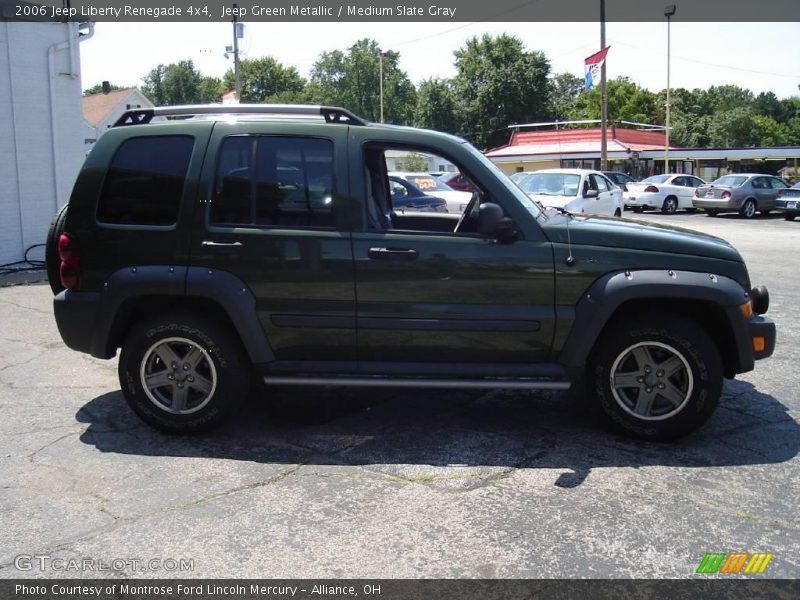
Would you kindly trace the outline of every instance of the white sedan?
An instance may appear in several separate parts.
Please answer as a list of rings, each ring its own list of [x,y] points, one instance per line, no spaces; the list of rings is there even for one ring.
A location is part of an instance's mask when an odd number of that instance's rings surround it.
[[[529,196],[545,206],[563,208],[572,213],[584,213],[614,216],[621,216],[623,207],[622,190],[598,171],[582,169],[551,169],[532,172],[526,177],[516,183]]]
[[[694,209],[692,198],[697,187],[707,183],[701,179],[692,175],[678,174],[652,176],[641,181],[627,184],[627,191],[624,195],[625,199],[625,205],[632,208],[636,212],[641,212],[648,208],[660,209],[662,213],[673,214],[679,209]]]

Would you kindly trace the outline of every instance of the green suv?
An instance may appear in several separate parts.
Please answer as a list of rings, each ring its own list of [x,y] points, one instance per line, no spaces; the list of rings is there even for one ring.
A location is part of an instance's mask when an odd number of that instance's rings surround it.
[[[764,316],[769,298],[765,288],[752,288],[743,259],[728,242],[699,233],[614,218],[576,216],[536,204],[478,151],[461,139],[437,132],[369,123],[339,108],[285,105],[236,105],[150,108],[129,111],[96,144],[77,179],[70,201],[51,226],[47,259],[59,332],[68,347],[105,359],[119,355],[119,382],[129,406],[148,424],[171,433],[210,430],[232,414],[244,399],[253,376],[268,385],[546,389],[577,390],[623,431],[645,439],[669,439],[686,434],[705,422],[719,403],[724,378],[754,369],[754,361],[773,354],[776,326]],[[440,157],[456,165],[477,189],[463,214],[394,212],[385,157],[398,151]]]

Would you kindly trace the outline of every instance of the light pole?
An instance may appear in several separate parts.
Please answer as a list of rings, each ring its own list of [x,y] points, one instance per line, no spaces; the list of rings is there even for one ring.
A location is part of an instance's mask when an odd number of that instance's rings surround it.
[[[384,121],[384,106],[383,83],[383,60],[387,53],[380,50],[379,55],[379,86],[380,108],[380,122],[383,123]]]
[[[238,13],[238,8],[237,4],[233,4],[233,44],[234,66],[235,91],[237,101],[241,101],[241,91],[239,65],[239,55],[238,40],[242,35],[242,25],[238,23],[237,15]]]
[[[665,142],[664,169],[665,174],[669,174],[669,155],[670,133],[670,52],[670,31],[671,17],[675,15],[676,11],[676,4],[665,6],[664,14],[667,19],[667,77],[666,100],[666,107],[665,130],[666,135]]]

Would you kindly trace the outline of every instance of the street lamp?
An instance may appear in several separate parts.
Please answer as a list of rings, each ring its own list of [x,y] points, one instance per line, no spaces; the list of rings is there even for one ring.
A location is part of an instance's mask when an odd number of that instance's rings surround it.
[[[666,138],[665,143],[664,170],[665,174],[669,174],[669,155],[670,133],[670,43],[670,31],[671,17],[675,15],[676,11],[676,5],[672,4],[665,7],[664,14],[667,20],[667,77],[666,100],[666,111],[665,128]]]
[[[380,122],[383,123],[384,121],[384,108],[383,85],[383,59],[387,56],[387,52],[379,51],[379,85],[380,107]]]

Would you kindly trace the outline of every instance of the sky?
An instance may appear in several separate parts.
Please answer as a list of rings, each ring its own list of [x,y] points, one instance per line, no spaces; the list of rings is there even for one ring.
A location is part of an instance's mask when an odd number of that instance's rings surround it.
[[[453,52],[473,36],[508,34],[519,37],[529,50],[543,51],[550,60],[553,73],[569,72],[583,78],[583,59],[599,50],[599,23],[287,23],[245,23],[245,38],[240,40],[241,58],[256,58],[269,54],[284,64],[294,66],[305,77],[320,53],[337,49],[344,50],[362,37],[374,38],[383,49],[400,52],[400,65],[415,84],[425,78],[454,76]],[[759,92],[771,91],[781,98],[800,94],[800,23],[671,23],[671,88],[706,88],[712,85],[735,84]],[[190,58],[203,74],[221,77],[233,62],[224,58],[225,46],[232,44],[232,24],[220,23],[97,23],[94,37],[81,43],[82,84],[85,89],[104,80],[123,86],[138,86],[145,75],[155,66]],[[667,25],[662,22],[606,24],[606,43],[611,46],[607,59],[608,78],[625,76],[654,92],[666,88],[667,54]]]

